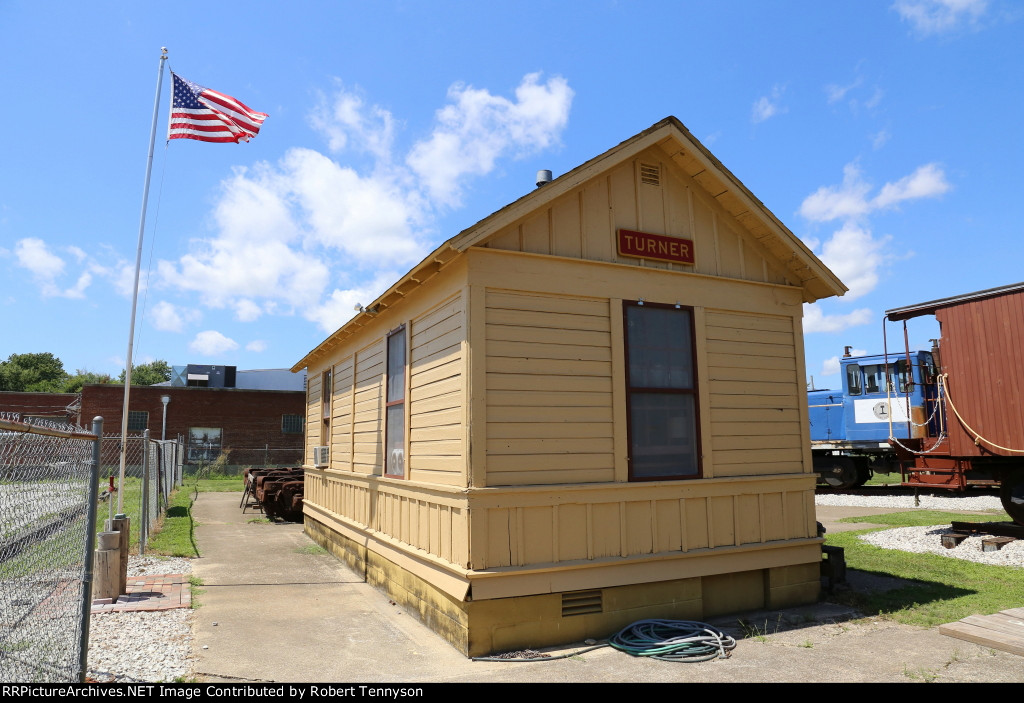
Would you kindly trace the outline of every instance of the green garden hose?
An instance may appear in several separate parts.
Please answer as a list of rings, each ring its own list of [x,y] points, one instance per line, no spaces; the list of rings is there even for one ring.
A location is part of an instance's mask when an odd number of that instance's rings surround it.
[[[736,645],[735,639],[702,622],[651,619],[635,622],[608,639],[610,646],[633,655],[668,661],[692,663],[708,661],[717,657],[726,658]]]

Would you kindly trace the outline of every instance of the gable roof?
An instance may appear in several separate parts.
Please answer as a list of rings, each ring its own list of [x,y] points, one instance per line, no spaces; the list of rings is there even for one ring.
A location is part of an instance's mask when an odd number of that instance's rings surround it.
[[[508,224],[546,205],[601,173],[609,170],[653,146],[659,146],[672,160],[746,229],[802,286],[806,302],[836,295],[843,295],[848,289],[812,252],[705,147],[699,142],[677,118],[669,116],[651,127],[516,200],[444,242],[366,308],[377,311],[393,304],[440,270],[443,265],[471,247],[482,244]],[[347,337],[365,324],[368,313],[361,312],[343,325],[292,367],[292,371],[300,371],[335,342]]]

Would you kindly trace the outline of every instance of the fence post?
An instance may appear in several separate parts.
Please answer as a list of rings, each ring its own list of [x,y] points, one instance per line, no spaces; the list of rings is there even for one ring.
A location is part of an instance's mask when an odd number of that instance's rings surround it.
[[[139,537],[139,552],[140,556],[144,555],[149,532],[149,490],[150,486],[148,461],[149,451],[149,429],[143,431],[142,474],[142,492],[141,523]]]
[[[92,469],[89,481],[89,494],[87,506],[87,533],[85,549],[85,562],[80,630],[79,657],[79,684],[85,684],[88,665],[88,648],[91,614],[93,574],[93,549],[96,537],[96,528],[99,474],[101,463],[101,449],[103,418],[97,415],[93,420],[92,431],[96,438],[93,440]]]

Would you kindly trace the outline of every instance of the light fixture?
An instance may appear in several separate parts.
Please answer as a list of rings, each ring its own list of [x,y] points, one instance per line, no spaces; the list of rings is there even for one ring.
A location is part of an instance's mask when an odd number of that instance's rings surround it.
[[[638,298],[638,302],[637,303],[639,306],[643,306],[644,304],[644,299],[641,297],[642,298]]]

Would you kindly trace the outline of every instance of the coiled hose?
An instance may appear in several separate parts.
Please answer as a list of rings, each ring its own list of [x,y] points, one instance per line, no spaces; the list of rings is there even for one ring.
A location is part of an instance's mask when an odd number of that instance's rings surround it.
[[[635,622],[608,639],[610,646],[635,656],[642,656],[667,661],[693,663],[708,661],[718,657],[725,658],[730,656],[726,653],[736,647],[736,639],[702,622],[651,619]]]
[[[728,652],[737,646],[734,638],[702,622],[653,619],[636,621],[614,635],[605,643],[557,656],[542,655],[527,649],[528,656],[515,656],[473,657],[472,661],[513,662],[541,662],[573,657],[606,646],[610,646],[634,656],[648,657],[665,661],[697,663],[730,656]]]

